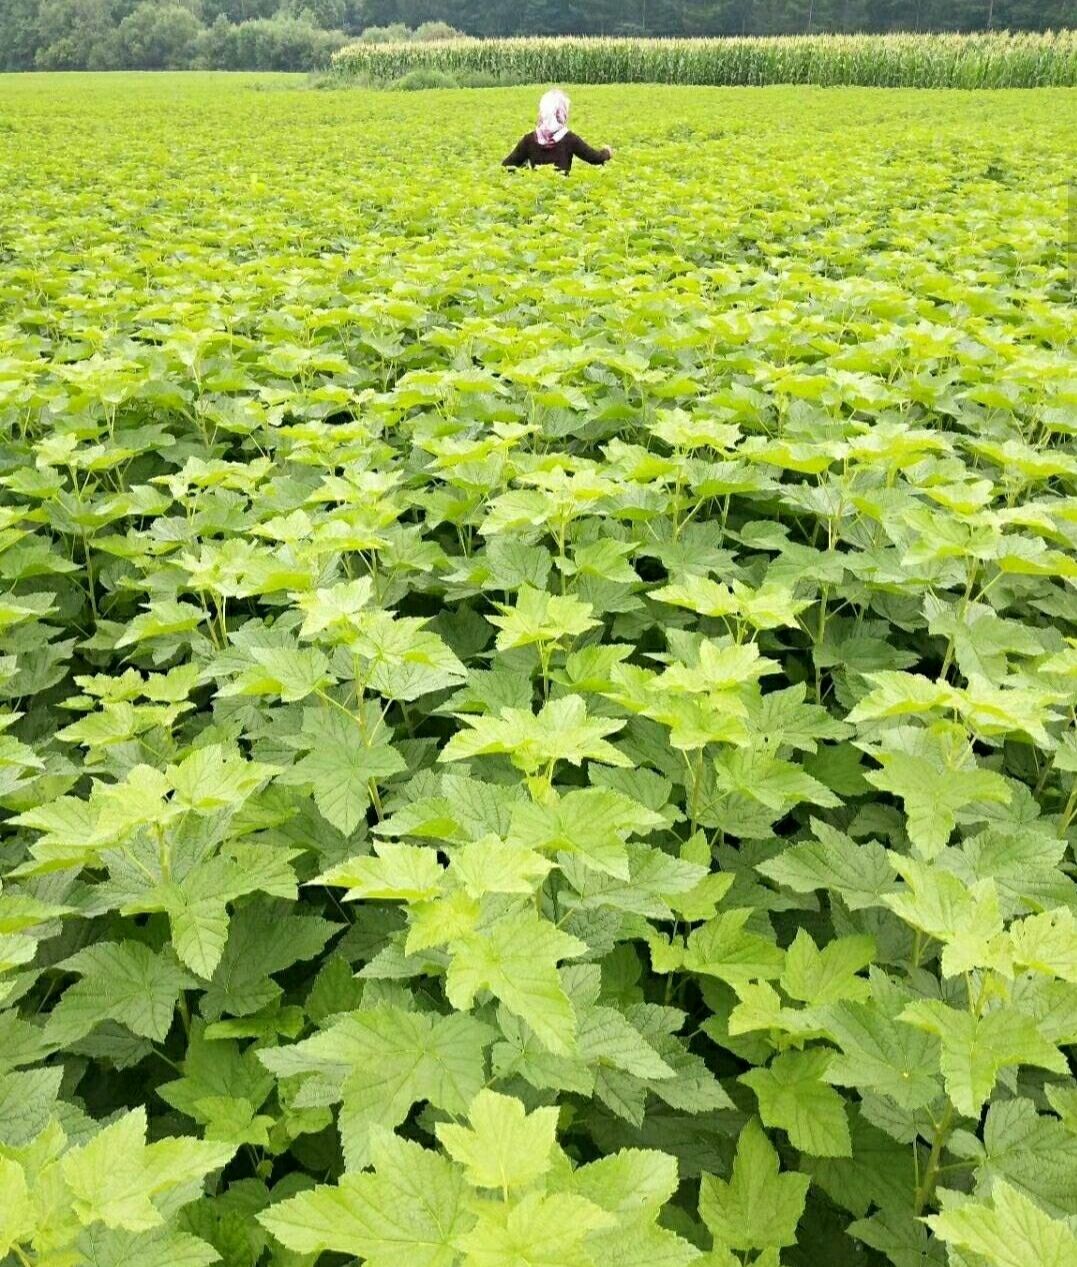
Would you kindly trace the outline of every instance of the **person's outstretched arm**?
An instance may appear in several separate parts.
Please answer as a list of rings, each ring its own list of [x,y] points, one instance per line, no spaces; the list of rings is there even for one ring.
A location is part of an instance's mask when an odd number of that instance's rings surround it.
[[[502,166],[507,167],[519,167],[525,165],[527,161],[527,145],[529,136],[525,135],[517,144],[510,154],[502,161]]]
[[[580,137],[573,133],[573,154],[585,162],[592,165],[603,165],[612,158],[612,151],[609,147],[605,147],[600,150],[595,149],[589,145]]]

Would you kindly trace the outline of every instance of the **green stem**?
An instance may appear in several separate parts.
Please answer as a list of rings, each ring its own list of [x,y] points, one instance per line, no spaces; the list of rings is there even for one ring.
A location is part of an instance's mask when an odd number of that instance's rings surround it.
[[[688,806],[690,822],[690,836],[694,835],[697,829],[698,817],[698,800],[699,788],[702,771],[703,749],[698,749],[694,758],[690,760],[685,757],[691,778],[691,787],[688,799]]]
[[[978,563],[973,563],[968,576],[966,588],[962,600],[961,611],[957,621],[957,625],[964,626],[968,608],[979,570]],[[955,640],[956,634],[951,634],[948,643],[939,677],[941,681],[946,678],[952,663],[955,651]]]
[[[96,623],[98,616],[98,611],[95,593],[95,582],[91,554],[86,533],[82,532],[82,540],[85,566],[87,575],[87,589],[92,614]]]
[[[674,542],[678,540],[683,526],[681,520],[682,478],[682,468],[683,458],[679,449],[674,454],[677,464],[677,471],[675,480],[672,512],[673,526],[673,536]]]
[[[559,559],[563,565],[566,561],[567,517],[561,514],[559,521],[557,540]],[[559,568],[560,574],[560,591],[563,595],[566,591],[566,574],[563,566]]]
[[[542,680],[542,693],[544,702],[549,700],[549,669],[553,648],[552,644],[540,641],[539,646],[540,669]]]
[[[342,704],[321,688],[315,690],[315,695],[326,703],[336,708],[352,721],[365,733],[365,727],[362,718]]]
[[[369,796],[374,807],[376,816],[379,822],[384,818],[383,809],[379,791],[374,779],[370,779],[368,785]]]
[[[1077,778],[1075,778],[1070,794],[1060,820],[1059,835],[1064,837],[1077,812]]]
[[[209,629],[209,637],[214,647],[219,650],[224,650],[223,646],[219,642],[216,622],[211,612],[205,591],[200,590],[199,595],[205,619]]]
[[[952,1103],[948,1101],[945,1113],[936,1127],[926,1170],[915,1194],[914,1205],[914,1215],[919,1216],[928,1202],[932,1198],[940,1170],[940,1160],[951,1130],[955,1111]]]
[[[823,585],[819,601],[819,612],[813,653],[816,704],[822,704],[823,700],[822,687],[822,671],[818,662],[818,654],[824,639],[827,620],[827,604],[829,597],[829,585]]]
[[[184,1073],[183,1069],[174,1061],[161,1050],[159,1046],[154,1045],[154,1054],[176,1072],[178,1076],[182,1077]]]

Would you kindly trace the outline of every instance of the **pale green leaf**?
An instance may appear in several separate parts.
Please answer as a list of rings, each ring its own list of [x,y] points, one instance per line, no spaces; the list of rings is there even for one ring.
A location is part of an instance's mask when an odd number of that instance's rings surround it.
[[[555,1142],[558,1108],[539,1108],[528,1114],[521,1102],[514,1097],[483,1090],[472,1101],[468,1110],[469,1126],[438,1122],[435,1128],[438,1140],[452,1158],[462,1166],[468,1183],[479,1188],[496,1188],[506,1195],[510,1189],[528,1185],[547,1171],[552,1163],[550,1155]]]
[[[776,1249],[796,1243],[797,1226],[804,1209],[809,1180],[808,1176],[795,1172],[779,1173],[778,1155],[756,1120],[752,1119],[740,1134],[730,1179],[726,1181],[709,1174],[703,1175],[700,1192],[700,1214],[719,1247],[736,1250],[757,1250]]]
[[[1040,1267],[1070,1267],[1077,1258],[1077,1233],[1064,1221],[1052,1218],[1033,1202],[1003,1180],[993,1184],[990,1203],[968,1202],[948,1208],[926,1220],[937,1237],[959,1249],[980,1255],[993,1267],[1026,1267],[1033,1263]]]

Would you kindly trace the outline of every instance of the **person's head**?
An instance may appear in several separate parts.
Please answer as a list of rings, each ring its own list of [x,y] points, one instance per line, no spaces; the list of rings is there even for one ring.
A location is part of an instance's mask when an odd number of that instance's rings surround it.
[[[546,92],[540,100],[536,133],[540,144],[552,145],[562,138],[567,130],[567,125],[570,108],[570,100],[563,91],[555,88]]]

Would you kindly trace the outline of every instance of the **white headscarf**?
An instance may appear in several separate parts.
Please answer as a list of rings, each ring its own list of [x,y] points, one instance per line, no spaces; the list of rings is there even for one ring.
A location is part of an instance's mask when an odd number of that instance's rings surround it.
[[[568,132],[567,122],[571,102],[561,89],[551,89],[540,100],[536,137],[541,146],[550,147],[562,139]]]

